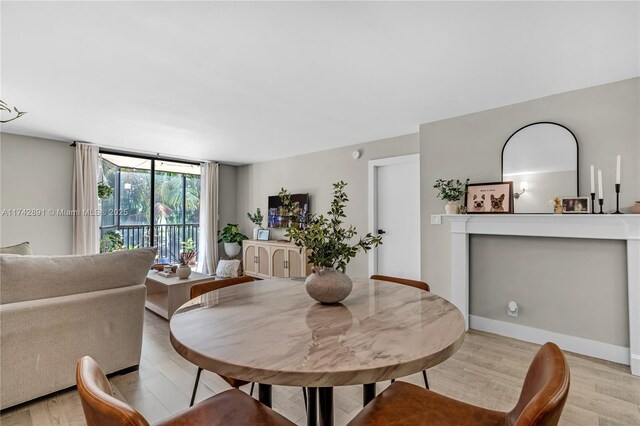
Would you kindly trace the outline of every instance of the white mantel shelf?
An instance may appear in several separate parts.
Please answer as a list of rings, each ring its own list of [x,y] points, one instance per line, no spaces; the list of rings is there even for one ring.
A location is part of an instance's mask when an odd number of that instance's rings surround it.
[[[598,343],[535,329],[524,330],[527,327],[513,326],[509,329],[509,324],[498,321],[482,320],[482,329],[505,335],[504,329],[508,329],[513,333],[519,327],[521,332],[530,332],[532,342],[548,337],[567,338],[565,349],[597,357],[630,364],[633,375],[640,375],[640,215],[626,214],[617,215],[607,214],[566,214],[562,215],[548,214],[491,214],[443,215],[451,224],[452,252],[451,273],[452,285],[451,300],[463,313],[468,328],[469,324],[469,234],[476,234],[533,237],[568,238],[623,240],[627,241],[627,257],[630,349],[622,356]],[[523,335],[522,340],[528,340]]]

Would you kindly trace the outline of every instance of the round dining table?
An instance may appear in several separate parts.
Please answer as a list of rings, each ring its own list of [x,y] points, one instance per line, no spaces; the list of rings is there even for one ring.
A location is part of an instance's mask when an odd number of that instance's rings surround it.
[[[307,424],[333,425],[333,386],[363,385],[363,405],[375,397],[375,383],[413,374],[436,365],[453,355],[463,343],[465,324],[462,314],[453,304],[431,292],[395,283],[366,279],[354,279],[352,293],[339,305],[322,305],[306,294],[304,280],[282,278],[256,281],[224,288],[202,295],[182,305],[170,319],[170,341],[180,355],[199,367],[229,377],[259,384],[259,400],[271,408],[271,385],[304,387],[308,389]]]

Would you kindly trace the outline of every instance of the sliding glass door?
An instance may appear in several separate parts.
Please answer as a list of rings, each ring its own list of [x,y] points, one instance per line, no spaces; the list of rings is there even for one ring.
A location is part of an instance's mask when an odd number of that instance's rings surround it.
[[[108,197],[102,199],[101,252],[153,246],[158,248],[158,262],[167,263],[177,263],[181,249],[181,243],[191,239],[198,248],[200,193],[200,165],[108,153],[101,153],[102,173],[102,182],[110,186],[113,193]]]

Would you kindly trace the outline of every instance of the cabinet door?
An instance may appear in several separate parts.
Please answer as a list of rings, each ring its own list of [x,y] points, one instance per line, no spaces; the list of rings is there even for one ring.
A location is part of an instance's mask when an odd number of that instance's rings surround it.
[[[254,275],[257,273],[256,266],[256,257],[257,255],[256,250],[256,246],[252,244],[246,244],[246,242],[244,246],[243,259],[243,263],[244,273],[247,275]]]
[[[288,258],[287,262],[289,277],[293,278],[305,276],[304,272],[302,256],[298,248],[288,248],[287,251]]]
[[[285,259],[286,252],[284,247],[272,246],[271,249],[271,273],[272,277],[283,278],[288,277],[285,262],[286,258]]]
[[[257,245],[257,254],[258,258],[257,269],[257,274],[264,277],[269,278],[270,276],[270,265],[269,246]]]

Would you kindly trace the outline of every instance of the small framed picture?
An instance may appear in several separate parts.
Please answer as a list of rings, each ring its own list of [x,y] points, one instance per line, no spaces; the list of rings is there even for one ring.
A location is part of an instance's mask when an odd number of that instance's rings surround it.
[[[513,213],[514,208],[513,203],[513,181],[507,181],[503,182],[481,183],[467,184],[467,193],[465,199],[465,206],[468,214],[496,214]]]
[[[269,240],[270,230],[266,229],[259,229],[257,235],[257,240],[259,240],[264,241]]]
[[[589,213],[589,197],[561,197],[561,204],[563,208],[563,213],[574,214],[582,214]]]

